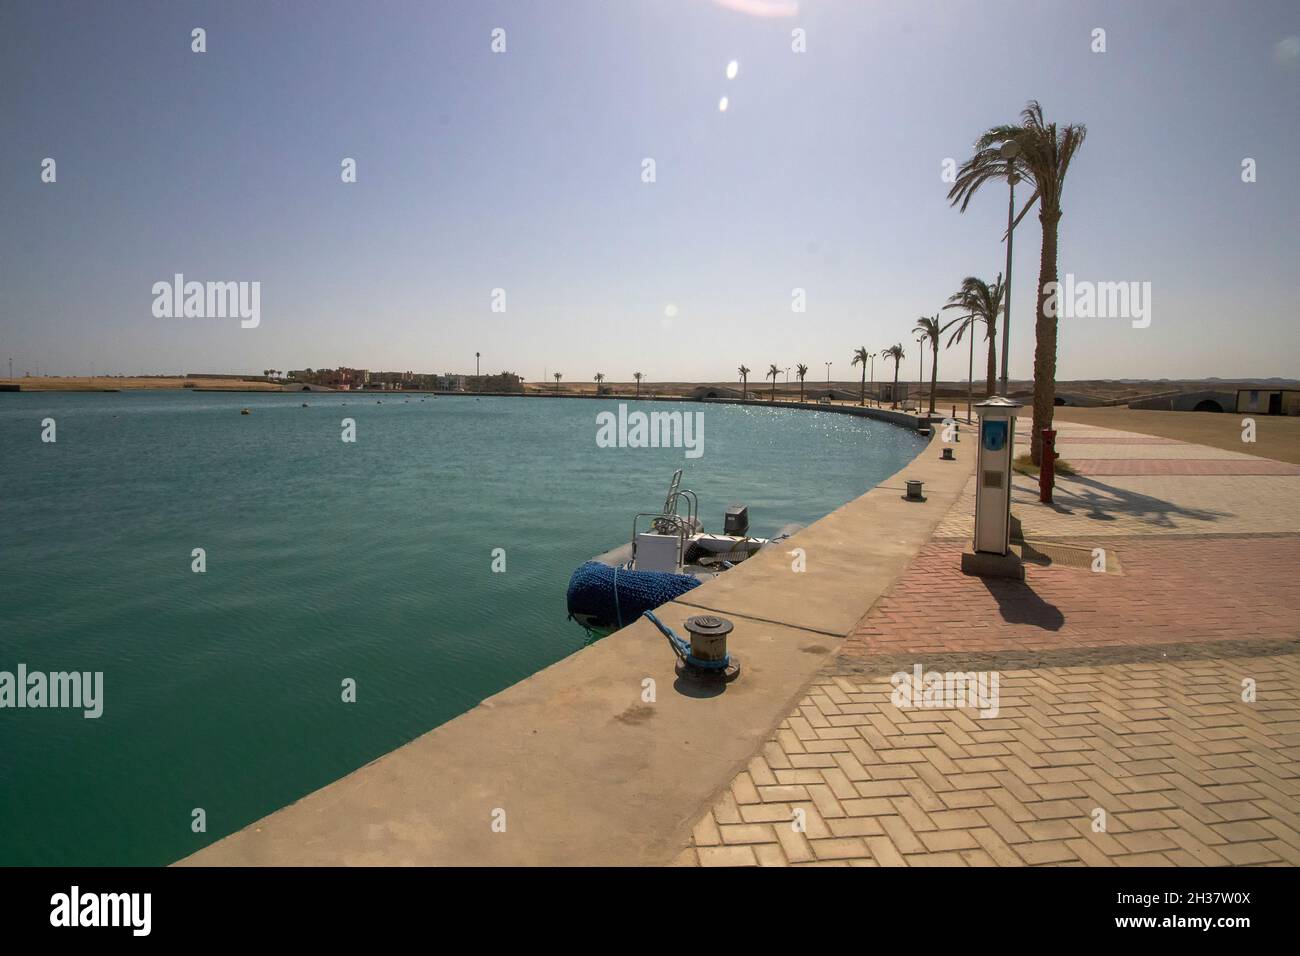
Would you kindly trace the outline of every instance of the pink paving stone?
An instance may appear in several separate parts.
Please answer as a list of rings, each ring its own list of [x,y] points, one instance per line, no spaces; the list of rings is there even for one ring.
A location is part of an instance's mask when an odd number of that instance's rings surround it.
[[[1084,435],[1063,435],[1056,438],[1057,444],[1068,443],[1119,445],[1184,445],[1188,443],[1173,439],[1151,436],[1115,436],[1111,437]]]
[[[1080,459],[1068,458],[1069,463],[1079,474],[1097,476],[1211,476],[1300,475],[1300,465],[1264,459]]]

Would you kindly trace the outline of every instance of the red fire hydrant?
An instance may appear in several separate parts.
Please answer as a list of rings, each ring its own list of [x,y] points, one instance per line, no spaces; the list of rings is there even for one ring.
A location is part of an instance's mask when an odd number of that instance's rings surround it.
[[[1052,503],[1052,494],[1054,485],[1055,461],[1058,456],[1054,448],[1056,433],[1054,429],[1047,428],[1042,431],[1041,465],[1039,478],[1040,498],[1041,503]]]

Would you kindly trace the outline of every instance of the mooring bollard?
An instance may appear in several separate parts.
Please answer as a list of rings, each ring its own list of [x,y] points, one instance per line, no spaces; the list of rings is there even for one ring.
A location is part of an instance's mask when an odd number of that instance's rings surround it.
[[[950,447],[944,447],[942,450],[941,460],[950,461],[955,460],[952,448]]]
[[[912,501],[924,501],[926,500],[922,493],[923,486],[923,482],[919,480],[906,480],[906,491],[905,500]]]
[[[701,662],[724,662],[727,658],[727,636],[733,629],[732,622],[712,615],[698,615],[690,618],[683,625],[690,635],[691,657]]]
[[[727,636],[734,628],[729,620],[713,615],[695,615],[683,623],[690,636],[689,643],[677,636],[673,630],[659,620],[652,611],[645,611],[643,616],[649,619],[667,639],[678,659],[675,671],[680,678],[705,683],[728,683],[739,677],[740,661],[727,651]]]

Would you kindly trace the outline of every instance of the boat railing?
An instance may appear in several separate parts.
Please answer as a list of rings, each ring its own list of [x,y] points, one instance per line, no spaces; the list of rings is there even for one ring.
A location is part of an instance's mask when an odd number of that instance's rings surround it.
[[[670,498],[671,507],[666,507],[664,511],[654,517],[658,518],[681,517],[680,510],[681,501],[685,499],[687,510],[685,521],[691,530],[687,534],[699,529],[698,518],[699,505],[697,495],[689,489],[680,489],[675,491]],[[660,530],[662,522],[655,520],[652,526],[660,533],[670,533],[670,530]],[[662,527],[666,529],[670,524],[664,523]]]
[[[677,498],[683,473],[683,469],[679,468],[674,473],[670,480],[670,484],[663,509],[663,513],[672,514],[677,512]]]

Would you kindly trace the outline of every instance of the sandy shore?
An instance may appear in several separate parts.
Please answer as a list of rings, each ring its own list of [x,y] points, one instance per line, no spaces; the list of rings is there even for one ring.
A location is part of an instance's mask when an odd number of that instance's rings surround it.
[[[1237,413],[1183,412],[1137,409],[1120,406],[1094,408],[1058,407],[1055,411],[1055,420],[1091,425],[1158,436],[1281,461],[1300,464],[1300,417],[1249,415]],[[1242,420],[1251,416],[1255,422],[1255,443],[1247,443],[1242,440],[1243,429]]]
[[[265,382],[236,379],[190,379],[182,377],[67,377],[42,376],[38,377],[0,378],[0,386],[17,385],[21,391],[89,391],[157,389],[178,389],[189,385],[197,388],[238,390],[279,391],[280,385]]]

